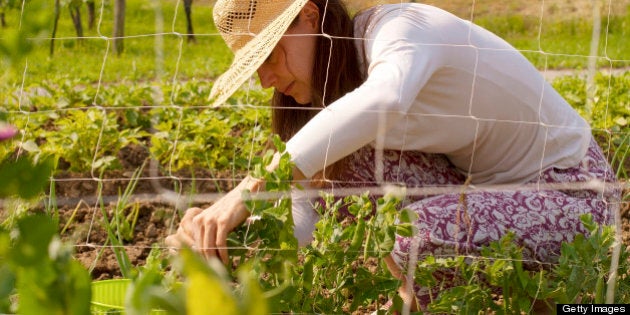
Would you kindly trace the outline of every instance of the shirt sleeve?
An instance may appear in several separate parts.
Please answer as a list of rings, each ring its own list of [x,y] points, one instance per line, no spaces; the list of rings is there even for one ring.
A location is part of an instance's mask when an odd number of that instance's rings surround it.
[[[421,42],[417,38],[429,38],[436,35],[432,31],[424,28],[422,23],[406,15],[390,12],[386,17],[381,18],[364,40],[368,70],[367,80],[359,87],[331,104],[320,112],[299,131],[287,144],[287,150],[296,166],[309,178],[317,172],[375,140],[378,134],[386,131],[400,123],[408,112],[416,97],[438,66],[440,58],[440,46]]]

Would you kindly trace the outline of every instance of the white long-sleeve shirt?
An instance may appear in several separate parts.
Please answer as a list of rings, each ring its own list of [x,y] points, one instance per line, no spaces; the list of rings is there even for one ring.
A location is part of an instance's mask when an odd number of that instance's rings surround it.
[[[545,80],[538,71],[521,53],[491,32],[435,7],[418,4],[392,4],[378,7],[356,18],[355,35],[367,72],[367,79],[363,84],[321,111],[287,143],[287,150],[298,168],[308,177],[367,144],[383,149],[412,150],[445,154],[461,172],[471,177],[473,184],[521,183],[534,178],[543,170],[551,166],[565,168],[577,165],[585,154],[590,140],[590,127]]]

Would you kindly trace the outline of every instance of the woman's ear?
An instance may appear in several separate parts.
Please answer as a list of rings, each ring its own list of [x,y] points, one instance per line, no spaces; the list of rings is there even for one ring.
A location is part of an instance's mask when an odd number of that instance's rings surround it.
[[[318,6],[313,2],[309,0],[303,8],[300,13],[300,20],[304,23],[315,32],[319,33],[320,23],[320,14]]]

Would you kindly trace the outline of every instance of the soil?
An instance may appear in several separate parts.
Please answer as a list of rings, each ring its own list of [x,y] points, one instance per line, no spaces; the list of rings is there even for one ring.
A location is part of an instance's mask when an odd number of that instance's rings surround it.
[[[75,256],[91,273],[93,280],[100,280],[118,278],[122,276],[118,262],[114,253],[107,243],[108,236],[103,224],[103,216],[101,210],[83,203],[79,205],[74,209],[63,207],[60,211],[62,229],[74,211],[78,209],[71,223],[65,231],[63,238],[76,244],[76,252]],[[138,206],[138,218],[133,233],[133,237],[125,241],[123,245],[133,265],[138,266],[144,265],[146,258],[154,244],[161,245],[164,238],[169,234],[172,226],[176,227],[178,215],[168,205],[140,202],[133,206]],[[105,206],[111,220],[115,206]]]
[[[76,257],[85,267],[89,269],[94,280],[118,278],[122,276],[116,257],[110,246],[103,214],[107,213],[107,220],[113,220],[116,212],[123,215],[121,222],[126,222],[133,226],[133,230],[123,244],[133,266],[143,265],[153,246],[164,246],[163,242],[165,238],[176,230],[179,223],[180,215],[186,206],[208,207],[211,203],[173,202],[171,195],[177,196],[176,189],[184,196],[194,190],[196,194],[213,193],[229,190],[232,186],[231,181],[219,183],[208,180],[194,180],[194,178],[212,178],[210,173],[201,169],[193,174],[182,172],[166,175],[160,171],[151,171],[150,167],[142,166],[148,163],[148,154],[143,146],[130,145],[119,152],[118,158],[124,169],[108,172],[99,178],[86,174],[59,171],[55,176],[55,199],[59,209],[60,227],[63,239],[76,245]],[[132,186],[127,202],[123,203],[125,190]],[[134,185],[134,171],[142,170]]]

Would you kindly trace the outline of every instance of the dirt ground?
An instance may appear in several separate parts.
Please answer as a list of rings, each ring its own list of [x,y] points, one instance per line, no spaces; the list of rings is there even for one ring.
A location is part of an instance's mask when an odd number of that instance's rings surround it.
[[[145,148],[134,144],[119,151],[118,158],[126,169],[106,173],[101,180],[95,179],[89,174],[82,174],[62,172],[55,176],[55,196],[59,208],[60,224],[63,239],[76,245],[76,258],[91,271],[92,279],[99,280],[121,277],[119,265],[113,252],[107,242],[108,238],[103,213],[105,212],[109,221],[113,220],[117,208],[128,223],[133,224],[136,211],[135,225],[129,238],[125,240],[124,246],[133,266],[143,265],[153,245],[163,246],[164,238],[175,231],[179,222],[181,210],[193,205],[203,207],[208,206],[212,203],[174,202],[165,192],[176,194],[173,189],[179,187],[183,198],[190,193],[193,183],[196,194],[213,193],[230,190],[232,184],[228,182],[218,184],[214,181],[195,180],[191,178],[213,178],[207,171],[199,170],[193,176],[184,172],[168,176],[161,173],[154,174],[145,166],[127,203],[121,204],[121,197],[131,184],[134,171],[140,168],[147,159],[148,154]],[[99,200],[103,200],[102,207]]]

